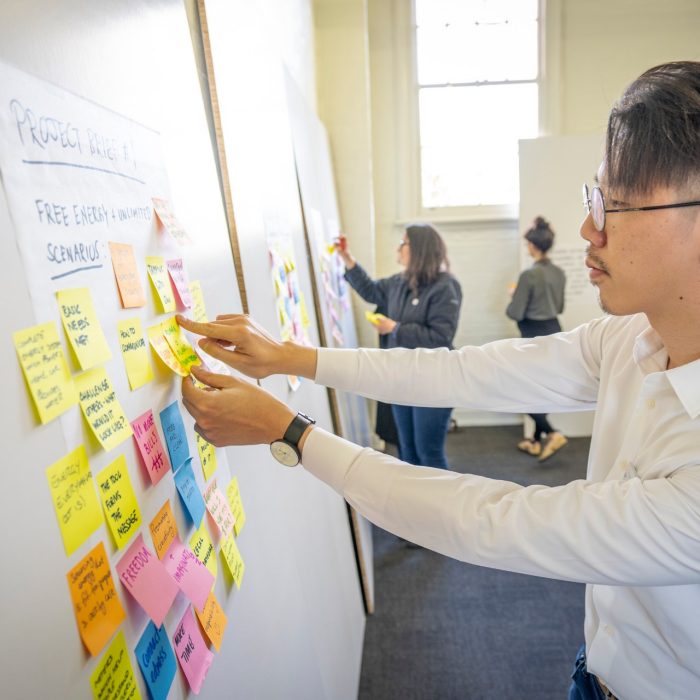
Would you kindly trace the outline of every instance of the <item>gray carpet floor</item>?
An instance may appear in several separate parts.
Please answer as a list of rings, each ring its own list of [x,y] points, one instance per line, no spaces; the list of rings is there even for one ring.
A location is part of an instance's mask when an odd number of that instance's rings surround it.
[[[376,613],[367,620],[359,696],[360,700],[422,700],[431,698],[473,700],[566,700],[572,663],[583,638],[584,586],[467,565],[424,549],[409,548],[393,534],[374,528]],[[587,438],[570,439],[569,444],[544,464],[514,449],[523,432],[519,426],[478,428],[461,428],[447,436],[448,459],[454,471],[475,473],[525,484],[559,485],[584,476],[589,442]]]

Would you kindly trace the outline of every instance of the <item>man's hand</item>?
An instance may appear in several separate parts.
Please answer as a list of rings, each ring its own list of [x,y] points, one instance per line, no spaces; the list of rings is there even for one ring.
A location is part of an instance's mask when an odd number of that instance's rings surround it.
[[[385,335],[391,333],[397,325],[396,321],[384,316],[380,317],[382,318],[378,318],[376,323],[374,324],[377,330],[380,335]]]
[[[312,379],[316,376],[316,349],[306,347],[290,342],[279,342],[271,336],[250,317],[238,314],[217,316],[216,321],[205,323],[197,323],[178,314],[177,321],[184,329],[206,337],[198,342],[203,351],[246,375],[258,379],[274,374],[285,374],[301,376]]]
[[[195,430],[207,441],[218,447],[233,445],[267,444],[282,437],[296,413],[267,391],[248,381],[206,371],[194,365],[191,374],[208,388],[197,388],[189,376],[182,379],[183,404],[195,420]]]

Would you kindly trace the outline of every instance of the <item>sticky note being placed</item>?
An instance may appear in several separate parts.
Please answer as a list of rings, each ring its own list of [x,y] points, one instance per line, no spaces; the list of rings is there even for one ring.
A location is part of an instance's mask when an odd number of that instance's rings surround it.
[[[50,322],[13,333],[13,340],[22,369],[41,422],[45,423],[53,419],[77,403],[77,394],[58,335],[58,331],[54,323]]]
[[[174,478],[177,489],[188,512],[192,521],[196,527],[200,527],[206,508],[205,503],[197,485],[192,468],[190,457],[175,473]]]
[[[111,450],[132,435],[132,429],[117,398],[109,378],[104,368],[99,367],[88,371],[76,377],[75,381],[82,412],[96,437],[106,451]]]
[[[171,544],[178,535],[177,523],[176,523],[169,500],[166,501],[149,525],[155,549],[159,559],[163,559],[167,552]]]
[[[165,365],[178,375],[183,377],[188,375],[189,371],[181,365],[175,356],[170,346],[164,336],[161,324],[157,324],[148,328],[147,332],[151,346]]]
[[[97,665],[90,678],[93,695],[96,700],[141,700],[142,697],[137,683],[129,656],[123,632],[120,631]]]
[[[163,560],[166,570],[197,610],[202,610],[214,582],[214,578],[205,565],[196,558],[192,551],[185,546],[179,539],[175,538]]]
[[[121,455],[97,474],[96,479],[107,522],[118,549],[122,549],[141,525],[141,514],[133,487],[129,475],[125,456]]]
[[[208,320],[203,293],[200,282],[198,281],[191,281],[189,286],[191,297],[193,302],[192,309],[192,314],[195,321],[202,323],[207,322]]]
[[[181,245],[191,244],[192,242],[184,228],[181,225],[172,212],[168,201],[161,198],[152,198],[156,213],[161,222],[170,235]]]
[[[201,361],[183,333],[175,317],[172,317],[161,323],[162,333],[169,345],[178,362],[189,373],[190,366],[201,364]]]
[[[182,259],[174,259],[166,261],[166,265],[176,294],[176,300],[179,304],[181,308],[192,308],[193,302],[190,291],[188,276]]]
[[[177,401],[175,401],[160,412],[160,419],[173,470],[177,471],[179,468],[190,456],[189,448],[184,425]]]
[[[245,524],[246,518],[245,512],[241,498],[237,478],[233,476],[226,489],[227,498],[234,520],[234,529],[236,536],[240,533]]]
[[[245,569],[245,565],[242,558],[233,535],[221,541],[221,552],[228,569],[238,589],[240,589]]]
[[[213,659],[213,653],[209,650],[205,640],[202,636],[190,606],[188,607],[175,632],[173,637],[175,652],[192,691],[197,695],[201,689],[202,685]]]
[[[160,309],[164,313],[172,312],[176,310],[176,304],[164,258],[155,256],[150,256],[146,258],[146,267],[157,297],[159,302]]]
[[[60,291],[56,293],[63,325],[67,336],[82,369],[86,370],[103,363],[111,358],[111,352],[95,312],[89,288],[76,288]]]
[[[227,617],[217,600],[215,595],[212,590],[209,595],[203,609],[195,611],[202,627],[205,635],[219,653],[227,623]]]
[[[199,454],[205,481],[208,481],[217,468],[217,463],[215,447],[200,435],[196,434],[197,449]]]
[[[133,246],[121,243],[109,242],[109,245],[113,268],[119,291],[122,308],[129,308],[143,307],[146,302],[145,294],[140,279]]]
[[[228,503],[222,492],[218,489],[215,479],[207,488],[203,494],[207,509],[219,530],[224,538],[228,537],[233,532],[234,522],[235,522]]]
[[[164,625],[157,627],[150,620],[135,649],[136,657],[149,691],[152,700],[166,700],[175,675],[177,666],[175,656]]]
[[[81,639],[92,656],[99,653],[125,618],[125,614],[115,588],[106,551],[102,541],[66,574],[76,619]]]
[[[69,555],[79,547],[103,522],[102,511],[96,494],[85,448],[82,445],[47,468],[46,473],[66,552]]]
[[[145,546],[142,534],[139,533],[133,542],[116,565],[117,572],[123,584],[157,626],[161,625],[177,594],[179,588],[167,572],[162,562]]]
[[[157,484],[170,469],[170,464],[156,427],[153,413],[150,409],[131,422],[134,436],[143,462],[153,485]]]
[[[216,551],[203,519],[198,529],[194,532],[189,541],[190,548],[199,561],[203,563],[211,573],[215,580],[217,576],[218,570]]]
[[[117,327],[120,346],[131,390],[139,388],[153,379],[153,371],[149,357],[148,348],[143,333],[140,319],[136,317],[119,322]]]
[[[386,318],[383,314],[378,313],[374,313],[366,309],[365,313],[365,317],[368,321],[374,325],[378,325],[380,321]]]

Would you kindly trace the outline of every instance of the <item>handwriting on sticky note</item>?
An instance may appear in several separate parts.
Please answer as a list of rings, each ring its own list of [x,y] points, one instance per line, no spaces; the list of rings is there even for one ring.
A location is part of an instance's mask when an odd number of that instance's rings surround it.
[[[76,377],[75,381],[78,392],[78,396],[82,412],[90,427],[103,448],[108,451],[115,447],[132,435],[132,428],[128,421],[104,368],[99,367],[88,371]]]
[[[166,501],[149,525],[155,549],[159,559],[163,559],[167,552],[171,544],[178,535],[177,524],[174,517],[171,506],[170,501]]]
[[[176,471],[190,456],[189,448],[185,428],[179,408],[178,402],[175,401],[160,412],[160,419],[172,467]]]
[[[227,501],[222,492],[218,489],[215,479],[207,488],[203,494],[207,509],[224,538],[228,537],[232,533],[235,521]]]
[[[131,663],[125,641],[124,633],[120,630],[91,675],[90,680],[94,698],[102,700],[141,700],[141,696]]]
[[[192,468],[190,457],[175,473],[174,478],[176,486],[189,515],[196,527],[199,527],[206,509],[204,500],[196,482]]]
[[[208,320],[203,292],[200,281],[191,281],[189,287],[193,304],[192,307],[192,314],[196,322],[208,322]]]
[[[164,625],[158,627],[150,620],[135,649],[136,657],[148,687],[152,700],[166,700],[173,680],[176,673],[176,660]]]
[[[178,362],[189,372],[191,366],[201,364],[201,361],[192,347],[185,337],[174,316],[161,323],[162,333],[173,352]]]
[[[114,632],[125,618],[125,614],[115,588],[104,543],[100,542],[74,567],[67,573],[67,578],[76,619],[81,639],[92,656],[97,655],[109,640]]]
[[[51,494],[66,552],[69,555],[79,547],[104,521],[96,494],[85,448],[82,445],[47,468],[46,473]]]
[[[172,543],[163,561],[168,572],[196,609],[202,610],[209,593],[214,583],[214,579],[211,573],[203,563],[176,537]]]
[[[176,584],[168,574],[163,564],[144,544],[143,536],[139,533],[117,564],[116,569],[123,584],[154,622],[157,626],[161,625],[177,594],[178,589]]]
[[[89,289],[85,288],[60,290],[56,294],[64,329],[80,365],[83,370],[89,369],[110,359],[111,353],[95,311]]]
[[[24,375],[41,422],[45,423],[53,419],[77,403],[77,394],[58,335],[56,325],[50,322],[13,333],[13,340]]]
[[[157,324],[148,328],[147,332],[151,346],[163,363],[174,372],[180,376],[187,376],[190,372],[180,364],[167,341],[163,335],[161,324]]]
[[[175,311],[176,307],[175,300],[172,289],[164,258],[156,256],[150,256],[146,258],[146,266],[149,277],[155,290],[161,311],[164,313]]]
[[[245,524],[246,516],[241,497],[237,478],[233,476],[226,489],[226,493],[229,505],[235,521],[234,526],[235,535],[239,535]]]
[[[203,609],[195,611],[204,631],[205,635],[218,651],[220,651],[224,633],[227,625],[228,620],[215,595],[212,590],[209,595]]]
[[[170,205],[167,200],[160,198],[152,198],[154,208],[159,219],[165,228],[175,241],[181,245],[187,245],[192,243],[186,231],[171,211]]]
[[[213,660],[213,654],[208,648],[200,632],[190,606],[186,611],[177,628],[173,637],[175,653],[191,688],[194,693],[199,693],[209,668]]]
[[[193,303],[191,295],[188,276],[182,259],[174,259],[166,261],[166,266],[173,284],[180,307],[191,308]]]
[[[139,274],[133,246],[121,243],[108,242],[115,276],[123,308],[134,308],[144,306],[146,302],[145,295]]]
[[[137,317],[120,321],[117,326],[120,346],[131,390],[139,388],[153,379],[153,372],[149,357],[148,348],[143,333],[140,319]]]
[[[189,541],[190,548],[194,554],[207,568],[211,573],[215,580],[218,572],[216,551],[203,519],[198,529],[194,532]]]
[[[221,542],[221,552],[228,569],[238,589],[240,589],[245,571],[245,565],[242,558],[233,535],[232,534]]]
[[[198,434],[196,434],[196,441],[205,481],[208,481],[217,468],[217,460],[215,447]]]
[[[150,409],[131,422],[134,436],[143,462],[153,485],[157,484],[170,469],[170,464],[156,427],[153,413]]]
[[[130,478],[125,457],[121,455],[97,474],[96,479],[107,522],[118,548],[121,549],[131,538],[141,524],[141,515],[136,496]]]

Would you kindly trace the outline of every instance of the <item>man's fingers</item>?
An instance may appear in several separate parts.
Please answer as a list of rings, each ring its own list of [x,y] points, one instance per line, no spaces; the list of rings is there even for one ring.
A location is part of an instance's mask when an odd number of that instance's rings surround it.
[[[232,366],[236,366],[237,359],[241,357],[241,353],[231,349],[221,344],[220,342],[205,338],[200,340],[198,343],[199,348],[204,352],[214,358]]]
[[[233,387],[239,385],[239,380],[227,375],[218,374],[201,368],[195,365],[193,365],[190,370],[192,375],[198,380],[210,387],[217,389],[224,389]]]
[[[212,339],[225,341],[229,343],[235,344],[235,339],[231,336],[235,333],[229,325],[220,323],[211,323],[213,322],[201,323],[190,320],[183,316],[178,314],[176,318],[179,325],[189,331],[198,335],[204,336]]]

